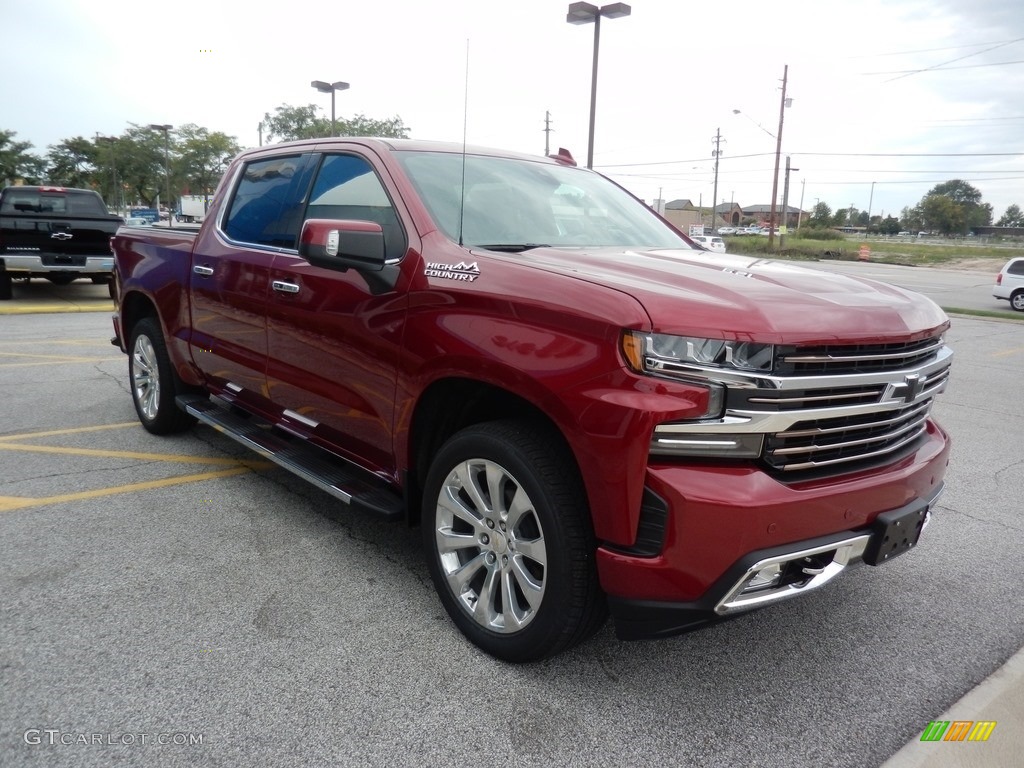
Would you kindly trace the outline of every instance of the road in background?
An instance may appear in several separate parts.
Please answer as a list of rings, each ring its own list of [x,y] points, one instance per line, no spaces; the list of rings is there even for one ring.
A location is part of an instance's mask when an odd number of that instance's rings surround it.
[[[939,398],[936,413],[955,441],[946,489],[918,548],[879,568],[858,568],[813,594],[677,638],[621,644],[608,627],[583,646],[542,664],[515,666],[494,661],[467,643],[449,622],[430,584],[417,531],[346,512],[333,499],[203,426],[171,439],[151,436],[137,425],[128,390],[126,358],[110,345],[106,314],[4,316],[0,356],[0,672],[0,761],[15,767],[302,765],[459,766],[514,761],[517,765],[878,766],[1024,645],[1024,594],[1019,583],[1024,487],[1024,415],[1018,406],[1024,346],[1020,324],[959,317],[948,335],[956,354],[949,391]],[[936,750],[969,749],[977,764],[996,765],[994,749],[1020,731],[1021,722],[1002,719],[987,744],[928,744]]]
[[[1003,311],[1017,315],[1024,321],[1024,313],[1013,313],[1008,302],[996,299],[992,294],[995,278],[1004,263],[995,263],[992,272],[981,271],[941,269],[932,267],[917,267],[855,261],[838,261],[824,260],[816,262],[799,262],[816,269],[858,276],[897,285],[926,295],[942,307],[990,311]]]

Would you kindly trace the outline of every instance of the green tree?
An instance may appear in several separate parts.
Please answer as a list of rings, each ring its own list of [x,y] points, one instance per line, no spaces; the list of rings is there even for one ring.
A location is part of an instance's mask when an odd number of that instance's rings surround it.
[[[45,160],[28,151],[34,146],[29,142],[15,141],[16,132],[0,129],[0,186],[14,183],[17,179],[30,184],[38,184],[44,180]]]
[[[221,132],[210,132],[205,128],[192,124],[187,124],[180,127],[175,133],[177,152],[175,177],[184,182],[189,194],[204,195],[211,194],[222,175],[227,162],[241,150],[237,140]]]
[[[830,207],[826,202],[818,202],[814,207],[808,221],[809,226],[816,228],[826,228],[831,226],[833,213]]]
[[[981,192],[964,180],[955,179],[935,185],[914,209],[925,229],[937,231],[946,234],[966,234],[972,227],[990,225],[992,218],[992,206],[982,202]],[[948,205],[934,198],[942,198],[951,203]]]
[[[61,186],[77,188],[90,188],[96,185],[97,177],[98,143],[78,136],[50,146],[47,156],[48,165],[47,176],[50,183]]]
[[[163,204],[170,206],[172,202],[172,196],[166,188],[165,171],[165,146],[163,133],[143,126],[133,124],[119,138],[117,145],[119,173],[129,198],[129,204],[139,202],[148,207],[152,207],[158,194]],[[169,164],[172,168],[177,156],[175,146],[172,142],[169,146]],[[170,183],[173,190],[176,186],[173,178]]]
[[[268,142],[326,137],[330,136],[332,131],[330,118],[320,116],[321,108],[315,104],[296,107],[284,104],[274,109],[274,113],[265,113],[262,125]],[[409,130],[398,116],[384,120],[376,120],[360,114],[349,119],[337,118],[335,122],[335,136],[376,136],[396,138],[407,138]]]
[[[927,230],[940,233],[946,235],[965,232],[965,208],[949,197],[941,194],[928,194],[917,206],[923,226]]]
[[[901,231],[901,225],[900,220],[890,215],[881,220],[878,225],[878,230],[880,234],[894,235]]]
[[[996,226],[1019,227],[1024,227],[1024,214],[1019,206],[1015,204],[1011,204],[1006,210],[1003,216],[996,222]]]

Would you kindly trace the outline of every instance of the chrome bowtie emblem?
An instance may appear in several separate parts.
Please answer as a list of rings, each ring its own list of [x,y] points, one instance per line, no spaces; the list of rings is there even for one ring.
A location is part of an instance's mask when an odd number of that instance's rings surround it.
[[[73,234],[66,232],[55,232],[51,234],[51,239],[66,240],[73,239]]]

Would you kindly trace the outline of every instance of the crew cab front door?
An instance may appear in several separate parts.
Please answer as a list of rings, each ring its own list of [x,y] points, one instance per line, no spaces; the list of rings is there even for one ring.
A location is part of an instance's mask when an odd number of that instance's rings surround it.
[[[190,278],[193,358],[216,391],[242,398],[259,407],[266,408],[267,304],[270,287],[270,271],[275,257],[282,249],[296,249],[304,202],[313,169],[311,156],[291,154],[258,159],[244,166],[234,184],[226,212],[215,227],[205,227],[194,248]]]
[[[320,159],[304,219],[369,220],[381,224],[390,265],[379,271],[321,269],[293,253],[276,254],[270,274],[271,289],[268,304],[268,392],[275,406],[285,409],[281,417],[291,428],[330,447],[371,471],[387,473],[394,467],[392,438],[397,369],[400,359],[402,326],[407,304],[398,265],[409,243],[394,204],[369,160],[353,153],[326,154]]]

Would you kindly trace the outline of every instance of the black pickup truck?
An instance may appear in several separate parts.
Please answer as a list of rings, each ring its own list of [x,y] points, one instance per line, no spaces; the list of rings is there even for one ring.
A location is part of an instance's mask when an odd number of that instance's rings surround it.
[[[95,283],[109,283],[112,275],[113,261],[109,241],[123,221],[120,217],[109,213],[101,197],[95,191],[60,187],[12,186],[0,190],[0,300],[10,299],[12,295],[12,279],[41,277],[61,286],[79,278],[89,278]]]

